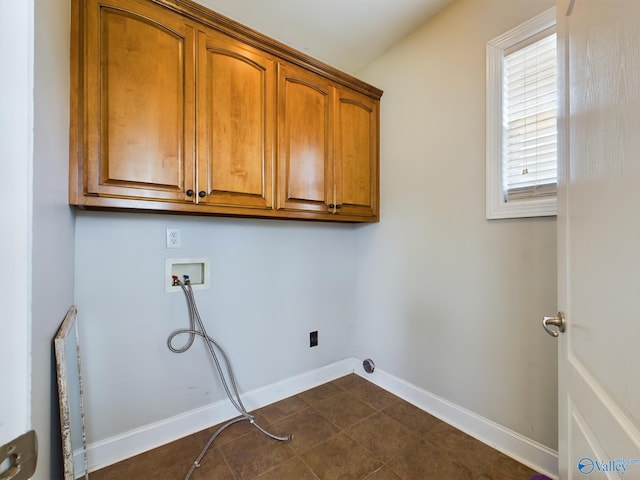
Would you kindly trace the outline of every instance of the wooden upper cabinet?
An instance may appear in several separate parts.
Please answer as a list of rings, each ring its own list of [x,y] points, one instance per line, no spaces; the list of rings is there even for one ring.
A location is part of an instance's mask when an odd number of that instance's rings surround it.
[[[274,60],[266,54],[230,39],[218,32],[199,33],[198,50],[197,136],[198,140],[197,158],[199,203],[258,208],[271,208],[273,204],[272,180],[273,164],[273,143],[275,119],[275,73]]]
[[[335,203],[340,214],[367,217],[378,217],[378,190],[379,174],[378,170],[379,144],[379,110],[378,103],[367,96],[339,87],[336,90],[335,150],[334,165],[334,181],[336,186]]]
[[[378,126],[380,90],[217,14],[189,0],[72,0],[71,61],[70,203],[86,208],[110,208],[205,214],[362,222],[378,221]]]
[[[86,10],[86,96],[84,100],[86,136],[84,149],[86,183],[85,194],[166,200],[184,200],[184,191],[193,175],[194,126],[193,121],[194,77],[194,61],[192,49],[195,31],[178,17],[167,14],[164,9],[146,2],[114,0],[108,5],[97,5]]]
[[[331,171],[333,156],[331,151],[333,142],[332,119],[333,110],[331,104],[333,97],[331,84],[324,78],[300,68],[287,65],[279,65],[278,144],[278,209],[328,213],[328,205],[332,196]]]
[[[356,221],[374,221],[378,215],[378,102],[365,95],[345,88],[320,76],[290,65],[280,65],[279,71],[278,152],[278,209],[324,213],[326,219],[335,219],[330,216],[350,217]]]

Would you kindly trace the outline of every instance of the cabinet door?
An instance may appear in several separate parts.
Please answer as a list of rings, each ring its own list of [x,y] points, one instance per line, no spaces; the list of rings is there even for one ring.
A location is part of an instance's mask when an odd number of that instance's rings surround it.
[[[166,10],[147,2],[132,0],[111,0],[105,3],[91,0],[87,8],[85,70],[86,74],[85,121],[85,193],[91,195],[170,201],[186,201],[185,189],[192,188],[194,139],[193,122],[194,74],[194,29],[176,16],[168,14]]]
[[[274,61],[266,54],[216,32],[199,33],[198,48],[198,76],[197,125],[198,147],[197,153],[198,177],[198,203],[232,207],[273,208],[273,147],[275,132],[275,72]]]
[[[278,209],[327,213],[332,196],[331,171],[333,131],[330,127],[332,119],[331,101],[332,97],[332,86],[320,76],[290,65],[279,65],[278,106]]]
[[[335,202],[339,208],[337,214],[364,217],[377,217],[379,196],[378,176],[379,160],[379,103],[369,97],[341,87],[337,87],[336,106],[335,137],[336,142],[333,173],[336,190]]]

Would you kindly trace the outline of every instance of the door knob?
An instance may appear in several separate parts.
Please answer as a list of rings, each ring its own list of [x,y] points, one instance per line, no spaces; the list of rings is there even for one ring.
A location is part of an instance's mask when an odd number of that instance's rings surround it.
[[[542,325],[546,332],[553,337],[558,337],[560,332],[561,333],[565,332],[566,327],[565,324],[565,316],[563,312],[558,312],[557,316],[553,317],[543,317]],[[553,329],[549,327],[557,327],[557,329]]]

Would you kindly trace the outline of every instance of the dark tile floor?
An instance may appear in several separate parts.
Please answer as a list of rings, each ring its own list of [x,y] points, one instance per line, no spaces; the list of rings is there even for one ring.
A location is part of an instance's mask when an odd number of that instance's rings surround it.
[[[276,435],[294,434],[290,442],[281,442],[268,438],[246,422],[239,422],[226,429],[215,441],[192,476],[192,480],[498,480],[528,480],[537,473],[356,375],[352,374],[255,411],[257,422]],[[217,427],[213,427],[90,474],[91,480],[182,480],[194,460]]]

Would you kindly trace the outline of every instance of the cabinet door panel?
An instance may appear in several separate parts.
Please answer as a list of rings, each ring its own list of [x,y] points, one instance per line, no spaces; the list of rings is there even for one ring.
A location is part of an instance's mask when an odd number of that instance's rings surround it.
[[[336,142],[336,151],[334,163],[334,169],[337,197],[336,202],[341,206],[340,215],[377,216],[378,178],[378,104],[365,96],[339,89],[337,101]]]
[[[204,190],[208,196],[198,199],[198,203],[211,203],[220,205],[259,207],[270,208],[272,204],[272,160],[274,117],[274,72],[273,61],[267,56],[228,39],[221,39],[211,33],[200,35],[198,122],[199,147],[198,152],[199,190]]]
[[[107,196],[119,196],[169,200],[185,200],[184,192],[188,173],[192,176],[193,126],[189,124],[193,102],[193,56],[189,51],[189,46],[193,41],[193,32],[190,27],[166,17],[163,10],[134,2],[126,2],[126,9],[119,8],[117,0],[109,6],[97,6],[90,11],[96,15],[97,35],[89,37],[88,76],[89,80],[87,189],[89,193]]]
[[[331,110],[330,106],[331,94],[330,86],[322,78],[292,67],[281,65],[279,75],[279,149],[278,153],[279,171],[279,209],[304,210],[326,212],[332,192],[329,183],[332,139],[330,125]]]

